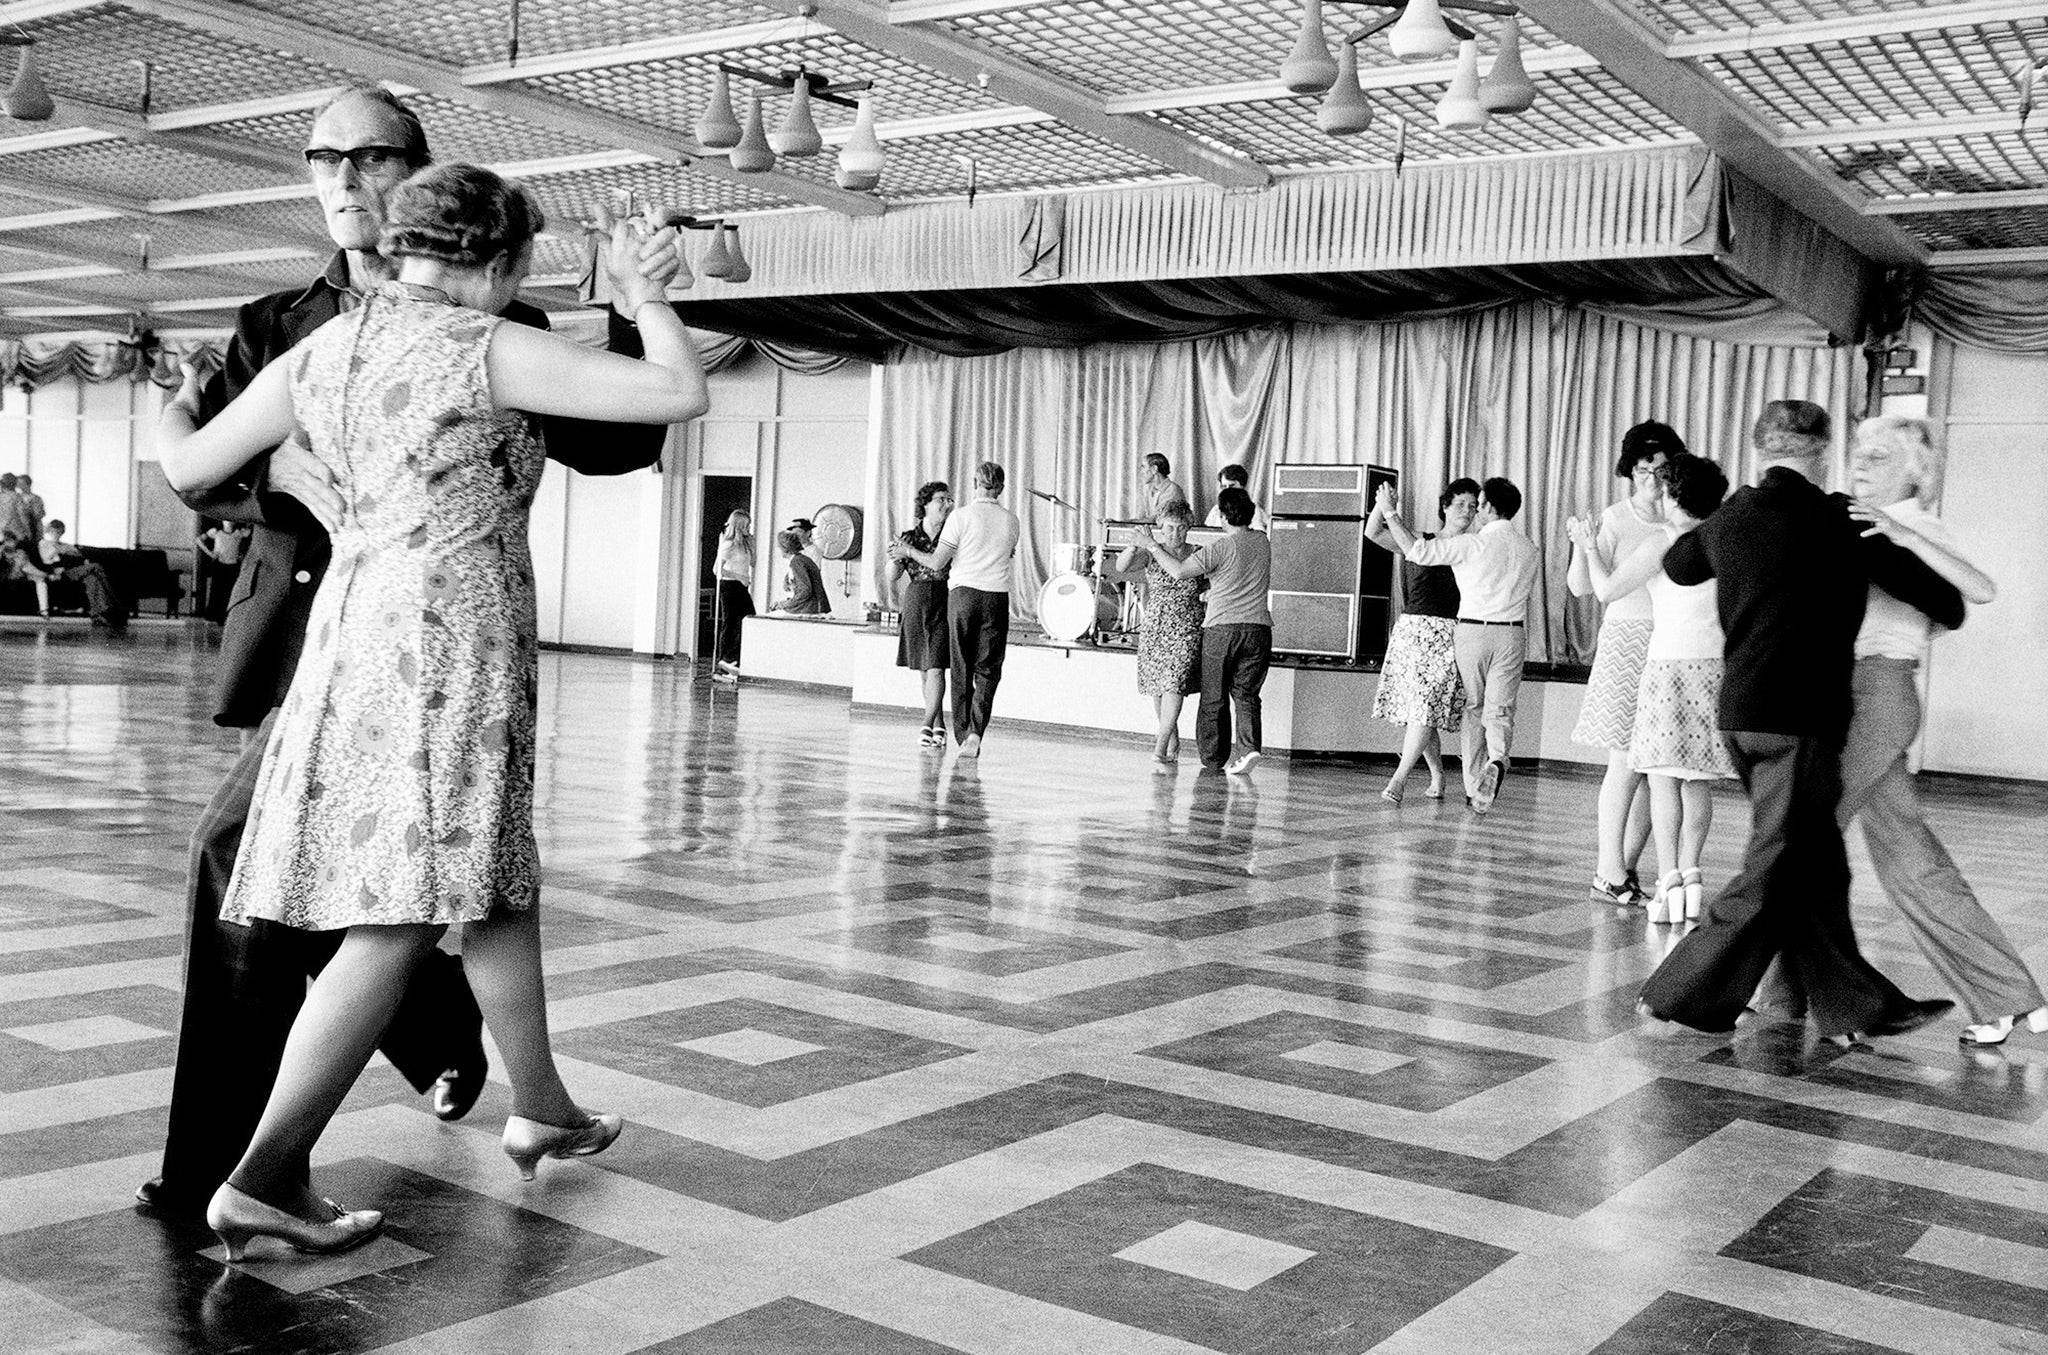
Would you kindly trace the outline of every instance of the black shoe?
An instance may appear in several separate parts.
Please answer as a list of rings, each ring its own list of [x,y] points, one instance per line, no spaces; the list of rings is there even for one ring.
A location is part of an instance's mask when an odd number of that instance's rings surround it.
[[[446,1122],[459,1121],[470,1112],[479,1098],[487,1080],[488,1062],[480,1047],[472,1062],[446,1070],[429,1091],[430,1103],[435,1117]]]
[[[1888,1020],[1865,1032],[1867,1037],[1895,1036],[1908,1034],[1947,1014],[1956,1006],[1953,1001],[1945,999],[1932,999],[1911,1002]]]
[[[165,1217],[202,1217],[206,1202],[204,1199],[190,1199],[170,1187],[162,1176],[143,1182],[134,1193],[138,1207],[146,1212]]]

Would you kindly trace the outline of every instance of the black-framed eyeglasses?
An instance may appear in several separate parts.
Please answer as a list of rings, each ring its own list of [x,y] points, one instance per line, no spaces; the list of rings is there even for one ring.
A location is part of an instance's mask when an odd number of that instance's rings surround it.
[[[339,173],[341,165],[345,159],[362,175],[380,175],[409,166],[409,157],[405,148],[389,145],[367,145],[344,150],[322,147],[311,147],[304,150],[304,158],[316,175],[331,176]]]

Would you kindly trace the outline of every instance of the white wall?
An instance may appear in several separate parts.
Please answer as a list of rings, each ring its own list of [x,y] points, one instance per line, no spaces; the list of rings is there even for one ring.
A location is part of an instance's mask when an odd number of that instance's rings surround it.
[[[1929,410],[1947,426],[1948,458],[1940,513],[1971,559],[1997,581],[2000,593],[1994,603],[1973,608],[1964,628],[1935,642],[1927,669],[1928,707],[1922,763],[1927,769],[2048,780],[2048,617],[2048,356],[2006,355],[1940,343],[1934,347]]]
[[[154,461],[153,426],[160,399],[153,387],[120,381],[95,384],[67,378],[28,394],[14,387],[0,391],[0,472],[31,475],[48,515],[66,522],[71,540],[87,546],[128,547],[134,544],[134,488],[138,464]]]
[[[862,504],[867,470],[871,365],[855,362],[821,375],[793,374],[756,355],[711,377],[711,410],[685,431],[679,460],[685,472],[687,498],[674,515],[680,600],[694,600],[698,586],[696,557],[701,499],[697,488],[704,474],[752,477],[753,509],[760,546],[752,594],[764,612],[781,591],[781,558],[773,545],[773,533],[798,516],[814,518],[822,504]],[[858,562],[851,571],[837,561],[819,562],[834,616],[850,619],[863,615]],[[694,621],[677,633],[675,648],[658,652],[688,652],[695,642]]]

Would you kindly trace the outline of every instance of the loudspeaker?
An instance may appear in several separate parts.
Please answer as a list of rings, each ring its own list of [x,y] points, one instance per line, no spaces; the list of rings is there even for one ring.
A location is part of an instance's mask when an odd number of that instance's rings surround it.
[[[1273,650],[1279,652],[1356,659],[1360,616],[1360,572],[1364,542],[1362,518],[1282,518],[1276,516],[1271,524],[1272,568],[1269,603],[1273,616]]]
[[[1372,491],[1366,466],[1357,465],[1323,465],[1281,462],[1273,467],[1270,500],[1267,506],[1270,517],[1350,517],[1363,521],[1370,509]]]

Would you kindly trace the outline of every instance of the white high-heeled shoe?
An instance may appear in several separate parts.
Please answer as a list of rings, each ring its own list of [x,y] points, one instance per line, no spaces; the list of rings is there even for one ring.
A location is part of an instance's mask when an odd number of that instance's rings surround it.
[[[518,1116],[508,1116],[502,1140],[503,1150],[513,1162],[523,1180],[533,1180],[539,1160],[544,1157],[562,1158],[593,1155],[607,1149],[622,1133],[623,1119],[615,1114],[589,1115],[582,1125],[558,1126]]]
[[[1661,875],[1655,891],[1646,902],[1647,920],[1650,924],[1665,924],[1679,921],[1683,908],[1683,897],[1680,870],[1671,870]]]
[[[2007,1016],[1990,1023],[1966,1026],[1958,1038],[1961,1044],[1979,1046],[1994,1046],[2003,1044],[2018,1021],[2024,1021],[2030,1031],[2037,1033],[2048,1033],[2048,1006],[2043,1006],[2019,1017]]]
[[[1683,920],[1696,920],[1701,916],[1704,898],[1704,888],[1701,870],[1696,867],[1683,870],[1682,897]],[[1675,922],[1681,920],[1677,915],[1670,919]]]

